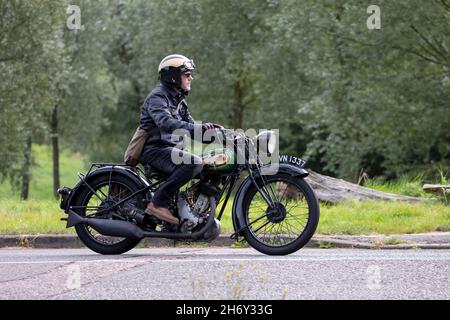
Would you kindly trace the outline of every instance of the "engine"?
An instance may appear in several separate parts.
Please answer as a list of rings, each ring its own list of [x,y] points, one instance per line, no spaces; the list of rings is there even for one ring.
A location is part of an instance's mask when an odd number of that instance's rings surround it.
[[[217,193],[217,188],[212,185],[206,184],[202,184],[200,185],[195,185],[178,194],[177,207],[179,217],[182,224],[181,231],[183,232],[192,231],[196,227],[206,221],[208,214],[208,210],[210,206],[209,197]]]
[[[183,224],[182,225],[181,231],[184,232],[190,231],[203,222],[204,218],[197,213],[202,212],[195,209],[196,207],[204,208],[203,199],[204,195],[200,195],[195,203],[193,211],[190,206],[188,201],[186,192],[180,192],[178,196],[177,205],[178,213],[180,220]],[[207,202],[205,210],[209,207]]]

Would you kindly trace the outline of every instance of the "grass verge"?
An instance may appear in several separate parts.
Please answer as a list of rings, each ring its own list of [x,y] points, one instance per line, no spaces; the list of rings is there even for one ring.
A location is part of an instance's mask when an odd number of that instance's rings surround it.
[[[63,217],[66,216],[59,207],[59,203],[55,200],[31,200],[27,201],[7,200],[0,200],[0,234],[60,234],[73,233],[75,228],[65,229],[65,222],[59,220]]]
[[[353,202],[344,203],[337,205],[323,205],[321,217],[317,233],[324,234],[369,235],[372,234],[397,234],[420,233],[436,231],[450,231],[444,227],[448,225],[450,218],[450,207],[439,203],[429,203],[413,204],[404,202],[388,201],[351,201]]]
[[[429,204],[414,204],[390,201],[386,202],[376,201],[354,201],[336,205],[321,205],[321,216],[317,232],[318,234],[329,235],[333,234],[352,235],[422,233],[437,231],[450,231],[450,207],[439,203]],[[57,201],[41,200],[23,201],[0,199],[0,234],[24,234],[69,233],[73,232],[74,228],[66,229],[65,222],[58,220],[65,215],[61,210]],[[226,209],[221,223],[223,233],[232,233],[233,229],[231,217],[231,204]]]

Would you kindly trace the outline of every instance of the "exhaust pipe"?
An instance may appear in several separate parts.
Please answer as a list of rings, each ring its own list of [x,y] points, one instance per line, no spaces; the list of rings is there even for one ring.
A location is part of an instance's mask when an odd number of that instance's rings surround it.
[[[98,232],[103,235],[108,236],[125,237],[129,237],[138,239],[142,239],[144,237],[143,230],[138,227],[132,223],[125,221],[105,219],[91,218],[86,218],[79,215],[72,210],[68,210],[69,214],[67,221],[67,228],[83,223],[93,228]]]
[[[101,234],[106,236],[125,237],[129,237],[139,239],[146,237],[152,237],[174,239],[198,240],[202,238],[205,233],[210,229],[215,222],[215,217],[214,219],[216,208],[214,196],[209,198],[211,209],[211,211],[206,224],[199,230],[193,233],[179,233],[159,232],[145,231],[130,222],[117,220],[93,218],[87,218],[79,215],[72,210],[68,209],[67,228],[72,227],[81,223],[85,224],[91,227]]]

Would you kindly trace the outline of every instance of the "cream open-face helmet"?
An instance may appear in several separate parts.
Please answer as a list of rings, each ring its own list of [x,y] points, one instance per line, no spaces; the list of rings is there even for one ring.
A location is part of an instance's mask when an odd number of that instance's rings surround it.
[[[158,70],[160,81],[164,84],[178,88],[181,86],[181,73],[192,72],[196,67],[193,60],[179,54],[172,54],[167,56],[162,59],[159,65]]]

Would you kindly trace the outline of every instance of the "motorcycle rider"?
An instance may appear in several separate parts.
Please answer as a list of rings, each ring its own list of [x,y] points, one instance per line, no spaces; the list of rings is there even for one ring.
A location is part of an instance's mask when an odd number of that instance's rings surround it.
[[[161,220],[177,225],[180,223],[178,218],[173,215],[168,208],[169,201],[176,191],[187,182],[199,174],[203,168],[202,159],[195,155],[177,148],[177,138],[172,135],[173,131],[177,129],[185,129],[193,136],[195,130],[205,131],[213,128],[218,125],[210,123],[199,124],[195,123],[188,109],[186,98],[191,88],[192,74],[195,68],[193,61],[182,55],[172,54],[163,58],[160,63],[158,69],[160,83],[150,93],[145,100],[141,108],[140,119],[140,128],[150,133],[146,141],[139,161],[144,165],[148,165],[170,175],[161,185],[145,210],[146,214],[155,216]],[[191,159],[188,163],[175,164],[172,160],[172,152],[177,152],[182,159]],[[183,139],[178,136],[178,143]]]

